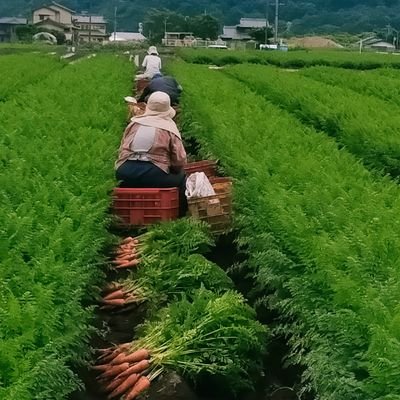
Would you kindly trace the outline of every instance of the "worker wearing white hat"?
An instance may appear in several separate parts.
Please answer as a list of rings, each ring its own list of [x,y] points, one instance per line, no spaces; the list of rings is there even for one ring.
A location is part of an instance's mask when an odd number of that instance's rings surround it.
[[[158,51],[155,46],[150,46],[147,52],[148,54],[144,59],[142,66],[144,68],[145,72],[136,76],[136,80],[147,79],[152,79],[154,75],[159,74],[161,70],[162,66]]]

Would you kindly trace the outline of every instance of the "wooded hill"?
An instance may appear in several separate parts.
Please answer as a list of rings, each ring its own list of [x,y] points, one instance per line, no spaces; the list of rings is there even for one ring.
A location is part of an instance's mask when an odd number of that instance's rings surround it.
[[[389,23],[396,29],[400,29],[400,0],[309,0],[305,1],[281,0],[281,12],[282,30],[286,30],[286,23],[291,22],[290,30],[294,33],[323,33],[348,32],[355,33],[365,31],[371,31],[378,28],[385,28]],[[120,29],[131,30],[137,30],[138,23],[143,21],[148,10],[152,8],[166,8],[189,16],[207,12],[220,20],[221,24],[237,24],[241,16],[265,17],[267,0],[126,0],[60,0],[61,3],[78,11],[87,10],[91,7],[93,13],[102,13],[112,21],[115,6],[118,6],[118,20]],[[28,16],[33,7],[43,4],[46,0],[0,0],[0,16]],[[271,21],[273,18],[275,0],[269,0],[270,6],[269,11]]]

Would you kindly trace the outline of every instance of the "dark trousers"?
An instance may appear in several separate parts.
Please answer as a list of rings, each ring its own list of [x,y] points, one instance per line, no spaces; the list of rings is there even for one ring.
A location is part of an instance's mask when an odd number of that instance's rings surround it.
[[[186,186],[186,177],[184,171],[175,174],[171,173],[168,174],[150,162],[138,161],[130,161],[128,160],[117,169],[116,174],[116,178],[121,182],[119,186],[122,188],[164,188],[177,187],[179,188],[180,210],[180,216],[185,216],[188,208],[187,201],[185,194]]]

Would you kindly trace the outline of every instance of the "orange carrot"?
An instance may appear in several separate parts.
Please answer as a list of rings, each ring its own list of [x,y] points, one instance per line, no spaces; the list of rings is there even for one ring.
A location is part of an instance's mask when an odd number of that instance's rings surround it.
[[[118,365],[128,361],[125,361],[126,355],[125,353],[122,353],[120,354],[112,360],[111,365]]]
[[[142,376],[138,381],[130,392],[126,395],[124,400],[132,400],[142,393],[150,387],[150,380],[146,377]]]
[[[116,267],[118,269],[128,268],[136,266],[139,264],[140,260],[136,259],[136,260],[131,261],[127,263],[125,263]]]
[[[101,302],[106,305],[112,306],[116,306],[116,307],[120,306],[124,306],[126,304],[126,300],[122,298],[118,299],[104,300]]]
[[[133,374],[126,378],[123,382],[123,383],[116,388],[108,397],[108,399],[112,399],[113,398],[119,396],[123,394],[135,385],[138,381],[141,375],[137,374]]]
[[[113,292],[104,297],[103,300],[110,300],[124,298],[125,294],[125,292],[121,289],[118,290]]]
[[[111,283],[110,283],[104,287],[103,292],[108,293],[119,289],[122,286],[118,283],[115,282]]]
[[[137,256],[133,253],[129,253],[131,254],[125,254],[127,255],[117,257],[115,260],[116,261],[120,261],[129,260]]]
[[[128,237],[124,239],[121,241],[121,244],[124,244],[134,241],[134,238],[130,237]]]
[[[117,356],[122,352],[118,350],[116,350],[111,353],[107,355],[100,356],[98,359],[99,362],[101,360],[102,363],[108,363],[110,362]]]
[[[123,353],[121,354],[117,357],[111,362],[111,365],[115,365],[127,362],[130,363],[135,363],[149,358],[150,357],[149,352],[145,349],[140,349],[128,355],[127,355]]]
[[[102,374],[103,375],[100,375],[99,379],[108,378],[112,378],[118,375],[123,372],[129,368],[129,363],[122,363],[124,364],[115,365],[113,366]]]
[[[108,364],[102,364],[104,365],[100,365],[92,366],[91,368],[92,370],[99,371],[103,372],[110,368],[110,365]]]
[[[111,392],[117,388],[118,386],[124,382],[124,379],[114,379],[112,382],[105,387],[105,391],[107,392]]]
[[[117,379],[126,377],[132,374],[136,373],[140,373],[144,371],[149,368],[150,364],[149,360],[143,360],[135,364],[119,375],[118,374]]]

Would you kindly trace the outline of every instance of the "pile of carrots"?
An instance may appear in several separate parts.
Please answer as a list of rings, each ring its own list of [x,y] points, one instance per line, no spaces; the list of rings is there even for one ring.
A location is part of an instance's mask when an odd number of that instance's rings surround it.
[[[119,270],[137,267],[140,262],[139,240],[136,238],[128,237],[123,239],[115,251],[115,257],[112,262],[113,266]],[[128,305],[132,303],[137,303],[138,301],[134,295],[134,290],[130,290],[129,288],[124,288],[122,284],[118,283],[111,283],[105,287],[103,291],[103,297],[101,301],[103,305],[102,309],[111,309]]]
[[[112,399],[123,396],[123,400],[133,400],[150,387],[150,380],[145,374],[150,366],[150,353],[145,349],[141,349],[131,352],[131,342],[114,347],[100,350],[101,354],[97,360],[97,365],[92,368],[100,373],[97,379],[102,386],[105,392],[108,393],[108,399]]]
[[[116,269],[120,269],[131,268],[136,266],[140,263],[138,246],[139,242],[137,239],[130,237],[125,238],[117,248],[115,252],[115,258],[112,262]]]
[[[119,283],[112,283],[107,286],[103,292],[104,296],[101,301],[103,305],[102,309],[110,309],[127,306],[134,303],[140,304],[141,300],[135,296],[135,290],[127,287]]]

